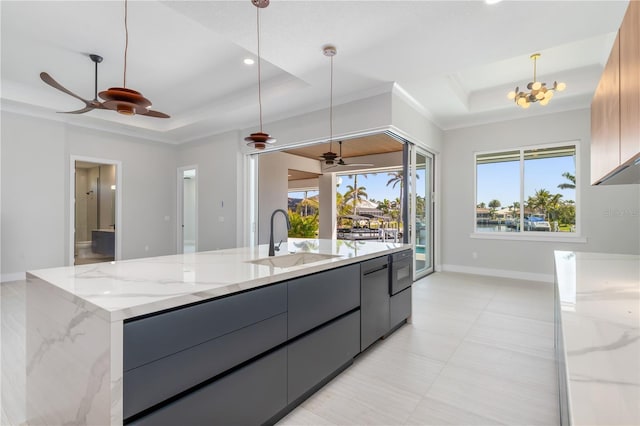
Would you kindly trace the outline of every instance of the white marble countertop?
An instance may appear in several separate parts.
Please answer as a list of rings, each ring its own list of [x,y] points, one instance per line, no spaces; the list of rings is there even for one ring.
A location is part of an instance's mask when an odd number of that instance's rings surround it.
[[[560,314],[563,334],[571,420],[574,425],[640,425],[640,256],[628,255],[555,251],[557,285],[561,306]]]
[[[53,285],[63,297],[76,302],[93,305],[97,314],[112,322],[229,294],[365,260],[393,252],[410,249],[411,245],[387,242],[332,240],[308,240],[291,238],[287,243],[283,243],[277,257],[286,255],[292,252],[311,252],[338,256],[317,262],[289,267],[278,267],[248,263],[250,261],[268,257],[268,245],[176,255],[28,271],[27,279],[40,279]]]

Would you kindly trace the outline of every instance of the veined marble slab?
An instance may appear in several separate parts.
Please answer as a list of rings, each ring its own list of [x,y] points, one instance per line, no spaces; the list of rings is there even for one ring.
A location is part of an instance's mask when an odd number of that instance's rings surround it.
[[[46,269],[28,272],[28,277],[39,278],[64,291],[62,295],[72,301],[77,298],[98,308],[94,313],[109,321],[117,321],[257,287],[365,260],[388,253],[408,249],[412,246],[395,243],[370,241],[320,240],[290,239],[287,244],[283,243],[276,257],[303,252],[333,255],[337,257],[306,264],[289,267],[278,267],[248,263],[254,260],[268,257],[268,245],[129,260],[77,266]]]
[[[564,363],[570,424],[579,425],[640,425],[640,256],[628,255],[555,251],[556,282],[560,306],[558,319],[564,339],[559,342],[559,346],[564,346]]]

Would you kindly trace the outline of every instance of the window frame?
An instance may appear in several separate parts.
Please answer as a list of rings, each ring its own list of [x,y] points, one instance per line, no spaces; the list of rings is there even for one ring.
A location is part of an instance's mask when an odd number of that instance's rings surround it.
[[[580,140],[569,140],[567,141],[504,148],[482,151],[474,151],[473,156],[474,193],[472,215],[473,231],[470,235],[471,238],[479,239],[539,241],[560,241],[576,243],[587,243],[586,238],[582,236],[582,212],[580,200],[582,180],[580,171],[581,167]],[[477,227],[476,209],[478,192],[478,180],[477,165],[478,157],[489,154],[507,153],[511,151],[519,151],[520,205],[524,206],[525,202],[524,198],[525,174],[524,164],[525,160],[525,152],[530,150],[559,148],[565,146],[575,146],[575,176],[576,180],[575,197],[575,232],[548,232],[526,231],[522,230],[518,232],[478,232]],[[524,215],[524,210],[522,206],[519,220],[522,228],[522,222]]]

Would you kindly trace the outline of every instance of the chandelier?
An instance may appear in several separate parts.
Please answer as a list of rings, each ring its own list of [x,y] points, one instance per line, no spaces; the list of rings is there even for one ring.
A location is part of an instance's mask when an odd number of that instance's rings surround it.
[[[508,93],[507,97],[515,102],[519,106],[525,109],[529,108],[532,103],[539,102],[543,106],[547,105],[553,96],[555,91],[563,91],[566,87],[566,83],[554,81],[553,87],[548,88],[546,84],[536,80],[536,65],[537,59],[542,55],[539,53],[533,53],[530,57],[533,61],[533,80],[527,84],[528,92],[519,91],[519,87],[516,87],[515,90]]]

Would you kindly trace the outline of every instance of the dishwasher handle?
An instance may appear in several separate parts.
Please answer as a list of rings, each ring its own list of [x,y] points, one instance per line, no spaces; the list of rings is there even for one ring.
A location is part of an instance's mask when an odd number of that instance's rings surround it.
[[[364,271],[363,271],[362,275],[365,276],[384,270],[389,268],[387,263],[384,264],[372,267],[371,269]]]

